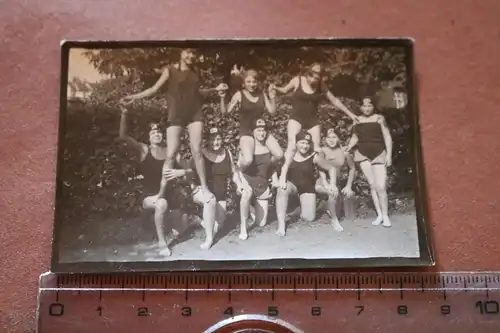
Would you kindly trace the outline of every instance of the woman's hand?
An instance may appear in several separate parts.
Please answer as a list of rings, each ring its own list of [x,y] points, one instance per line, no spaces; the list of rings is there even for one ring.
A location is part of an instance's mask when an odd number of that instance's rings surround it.
[[[166,169],[163,173],[163,178],[169,181],[174,179],[184,177],[186,174],[186,170],[180,169]]]
[[[391,158],[390,154],[387,154],[385,163],[386,167],[390,167],[392,164],[392,156]]]
[[[327,188],[327,190],[329,193],[333,198],[337,198],[339,193],[339,190],[337,186],[333,184],[329,184]]]
[[[278,182],[277,186],[279,189],[286,190],[287,186],[287,179],[283,177],[280,177]]]
[[[347,186],[342,189],[342,193],[345,197],[349,198],[353,197],[354,193],[351,187],[349,186]]]
[[[135,98],[132,96],[126,96],[122,98],[121,98],[119,102],[122,106],[128,105],[135,101]]]
[[[229,89],[228,85],[224,83],[221,83],[215,88],[218,93],[220,94],[221,91],[225,91],[224,92],[228,90]]]

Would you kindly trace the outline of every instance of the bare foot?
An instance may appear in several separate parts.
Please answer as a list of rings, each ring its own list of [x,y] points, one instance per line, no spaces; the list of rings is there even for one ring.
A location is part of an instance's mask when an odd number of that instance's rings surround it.
[[[281,237],[284,237],[286,235],[286,231],[283,229],[278,229],[276,232],[277,235]]]
[[[388,216],[386,215],[383,216],[383,221],[382,225],[385,227],[391,227],[392,225]]]
[[[334,231],[339,232],[345,231],[344,230],[344,229],[341,225],[338,219],[336,218],[331,220],[331,224],[333,227]]]
[[[260,227],[264,227],[267,223],[267,221],[263,220],[265,221],[261,221],[259,224]]]
[[[380,225],[383,221],[383,219],[381,215],[378,215],[376,219],[372,222],[372,225],[376,226]]]
[[[248,239],[248,235],[247,231],[241,231],[239,235],[239,237],[241,240],[245,240]]]
[[[206,240],[205,242],[200,245],[200,247],[202,250],[206,250],[210,249],[213,244],[213,240]]]
[[[164,248],[160,248],[159,254],[165,256],[171,256],[171,254],[172,254],[170,249],[166,246],[162,247]]]

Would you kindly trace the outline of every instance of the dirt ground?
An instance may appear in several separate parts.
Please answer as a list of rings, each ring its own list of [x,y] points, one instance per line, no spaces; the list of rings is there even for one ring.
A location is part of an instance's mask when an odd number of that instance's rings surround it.
[[[228,221],[216,237],[216,242],[210,250],[203,250],[198,246],[203,242],[204,233],[201,227],[191,229],[172,243],[172,257],[160,256],[157,251],[143,248],[154,243],[154,231],[152,223],[140,226],[143,230],[135,229],[132,236],[122,237],[116,231],[114,239],[95,241],[88,241],[86,235],[77,236],[73,234],[74,241],[72,245],[64,245],[59,253],[61,262],[96,262],[111,261],[116,262],[139,261],[202,260],[258,260],[274,258],[358,258],[381,257],[419,257],[418,236],[415,214],[398,214],[391,215],[393,227],[371,226],[374,215],[350,221],[341,221],[345,231],[338,234],[329,223],[328,215],[324,215],[314,222],[309,223],[296,219],[289,221],[286,236],[282,238],[275,234],[278,222],[273,219],[264,227],[253,225],[249,228],[249,238],[244,241],[238,238],[239,228],[234,226],[236,221]],[[99,234],[103,235],[108,232],[101,230]],[[125,230],[131,227],[124,224]]]

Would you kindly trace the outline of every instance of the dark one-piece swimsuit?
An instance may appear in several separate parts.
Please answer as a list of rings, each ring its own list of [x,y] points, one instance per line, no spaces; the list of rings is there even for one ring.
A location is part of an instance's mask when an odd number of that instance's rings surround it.
[[[315,193],[315,186],[316,180],[314,176],[315,167],[314,162],[314,157],[316,153],[312,153],[309,157],[302,161],[292,160],[287,175],[287,180],[291,182],[297,189],[299,195],[306,193]]]
[[[357,148],[359,153],[364,157],[370,161],[374,160],[382,154],[385,150],[385,143],[382,131],[381,126],[378,122],[369,122],[365,123],[357,123],[354,127],[354,132],[358,138]]]
[[[263,154],[255,155],[251,164],[244,172],[243,174],[246,179],[253,190],[255,196],[259,197],[266,192],[269,187],[269,179],[272,174],[272,163],[271,154],[268,152]]]
[[[245,136],[252,136],[253,125],[257,119],[261,117],[265,112],[265,102],[264,95],[261,93],[256,102],[251,102],[241,90],[241,102],[239,114],[240,120],[240,137]]]
[[[321,85],[315,92],[311,94],[304,92],[302,84],[302,77],[299,77],[299,84],[297,88],[293,93],[291,97],[292,105],[292,112],[290,118],[298,122],[302,125],[302,130],[308,130],[315,126],[319,124],[318,114],[318,110],[319,104],[323,97],[326,90],[325,85],[321,83]]]
[[[184,127],[191,123],[202,121],[203,119],[202,109],[203,105],[203,99],[200,90],[200,82],[196,73],[191,70],[180,70],[171,65],[169,68],[169,77],[167,83],[167,99],[168,121],[168,126],[180,126]]]
[[[228,183],[232,170],[231,165],[231,161],[229,155],[229,153],[226,149],[225,157],[222,161],[218,162],[214,162],[210,160],[204,156],[205,162],[205,171],[207,179],[208,188],[214,195],[217,201],[226,201],[226,192]]]

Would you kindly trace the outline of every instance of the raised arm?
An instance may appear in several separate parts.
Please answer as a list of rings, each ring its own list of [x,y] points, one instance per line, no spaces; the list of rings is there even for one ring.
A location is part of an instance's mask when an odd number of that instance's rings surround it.
[[[299,79],[301,79],[297,76],[298,77],[294,77],[286,86],[282,87],[275,86],[274,89],[282,94],[286,94],[291,91],[297,89],[297,88],[299,85]]]
[[[224,103],[221,99],[221,112],[224,113],[229,113],[233,112],[234,109],[241,104],[241,92],[239,91],[237,91],[232,97],[228,105],[226,107],[225,102],[224,100]]]
[[[151,96],[158,92],[158,91],[168,80],[169,76],[169,72],[168,67],[165,67],[162,72],[161,76],[160,77],[153,86],[139,93],[130,95],[123,98],[121,101],[125,103],[144,98]]]
[[[127,126],[128,118],[127,120],[128,111],[125,107],[121,107],[121,115],[119,133],[119,138],[124,141],[140,154],[141,154],[141,160],[145,155],[147,148],[148,147],[144,144],[139,142],[127,134]]]
[[[269,97],[267,97],[265,93],[263,94],[265,101],[265,106],[268,112],[272,114],[275,113],[277,108],[276,103],[276,87],[272,85],[269,88]]]
[[[339,109],[355,122],[359,121],[358,120],[358,117],[345,106],[337,97],[333,95],[329,89],[325,86],[323,89],[326,97],[330,102],[333,106]]]
[[[384,139],[386,150],[388,161],[389,161],[388,166],[391,164],[393,144],[391,134],[385,119],[382,115],[379,115],[379,119],[378,121],[381,126],[382,132]]]

